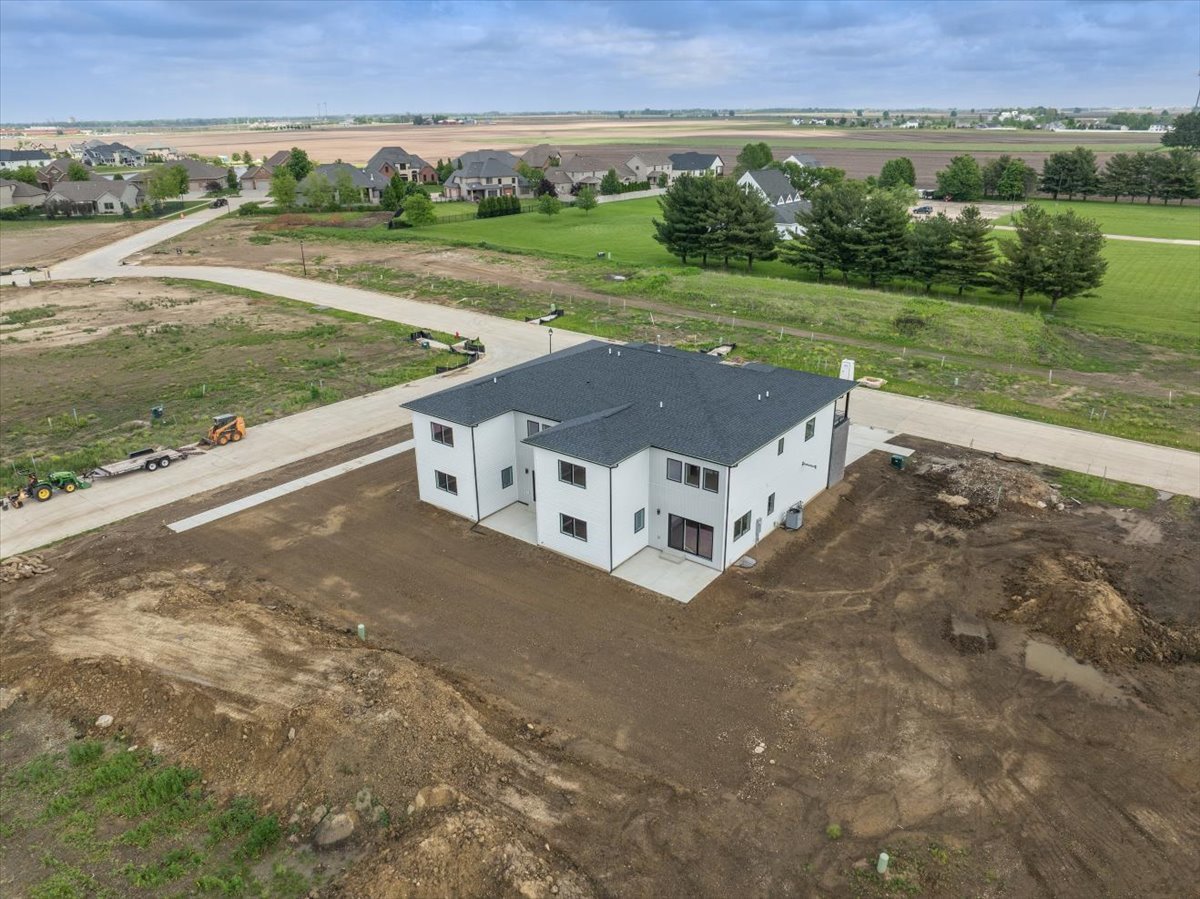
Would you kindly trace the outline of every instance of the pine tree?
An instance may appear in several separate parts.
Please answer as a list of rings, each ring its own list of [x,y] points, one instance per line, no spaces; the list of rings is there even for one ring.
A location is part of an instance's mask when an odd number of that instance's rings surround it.
[[[906,237],[906,250],[905,271],[924,285],[926,293],[930,293],[932,284],[944,277],[948,268],[954,239],[952,222],[942,212],[938,215],[914,222]]]
[[[1045,244],[1042,269],[1035,290],[1051,300],[1050,312],[1054,313],[1060,300],[1078,296],[1101,285],[1108,265],[1101,255],[1104,243],[1104,238],[1096,222],[1076,216],[1073,211],[1055,216]]]
[[[1135,158],[1127,153],[1117,153],[1106,161],[1102,178],[1102,189],[1105,194],[1113,196],[1113,203],[1118,202],[1122,195],[1129,195],[1132,200],[1137,184],[1137,168]]]
[[[990,239],[991,225],[980,213],[978,207],[972,205],[965,208],[952,222],[954,241],[948,272],[951,283],[957,285],[959,297],[967,287],[985,286],[991,283],[990,269],[994,256],[994,248]]]
[[[855,260],[854,267],[856,272],[866,278],[870,287],[874,288],[882,281],[888,280],[903,270],[905,259],[905,242],[909,221],[907,207],[885,191],[876,191],[866,199],[859,227],[853,232],[852,243]]]
[[[1037,288],[1041,280],[1047,241],[1051,225],[1051,217],[1040,207],[1031,205],[1024,208],[1013,220],[1017,238],[998,241],[1001,257],[994,268],[995,279],[1001,287],[1017,294],[1018,306],[1023,306],[1026,293]]]
[[[706,230],[702,179],[683,174],[658,200],[663,220],[653,220],[655,230],[654,239],[685,264],[689,258],[704,253],[703,240]]]
[[[610,168],[603,177],[600,184],[600,193],[606,195],[613,195],[622,193],[622,186],[615,169]]]
[[[812,209],[797,214],[796,221],[805,230],[803,237],[785,244],[785,261],[816,270],[819,280],[823,280],[828,269],[837,269],[841,272],[843,281],[847,281],[856,264],[855,234],[861,223],[866,199],[866,187],[862,182],[845,181],[818,187],[812,197]]]
[[[735,196],[732,202],[733,214],[728,224],[728,242],[733,251],[733,257],[747,260],[747,271],[751,270],[755,260],[770,260],[777,256],[778,233],[775,228],[774,212],[759,192],[747,186],[738,188],[734,181],[724,181],[735,186]]]

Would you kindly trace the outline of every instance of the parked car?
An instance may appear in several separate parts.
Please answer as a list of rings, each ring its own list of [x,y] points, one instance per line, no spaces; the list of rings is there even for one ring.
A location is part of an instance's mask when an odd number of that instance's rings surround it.
[[[210,203],[210,208],[217,208],[227,206],[228,202],[226,198],[217,198]]]
[[[923,205],[917,207],[912,210],[912,215],[930,215],[935,211],[931,205]]]

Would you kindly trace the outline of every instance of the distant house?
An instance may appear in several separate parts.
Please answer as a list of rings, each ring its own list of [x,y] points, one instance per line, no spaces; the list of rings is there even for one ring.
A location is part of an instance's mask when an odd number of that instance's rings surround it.
[[[673,173],[673,166],[670,156],[665,153],[654,151],[640,151],[627,159],[626,164],[633,172],[637,181],[649,181],[653,186],[657,186],[657,181],[661,175],[666,174],[669,180]]]
[[[85,165],[94,166],[140,166],[145,164],[145,154],[139,151],[120,143],[97,143],[89,142],[82,151],[81,160]]]
[[[628,184],[638,180],[633,171],[624,162],[600,157],[576,155],[563,160],[559,167],[577,184],[599,184],[609,171],[613,170],[622,184]]]
[[[897,127],[903,129],[917,129],[921,127],[921,123],[916,120],[906,120]]]
[[[47,196],[47,192],[41,188],[11,179],[0,179],[0,208],[7,208],[11,206],[22,206],[39,207],[43,205]]]
[[[46,197],[43,205],[78,214],[119,215],[127,208],[133,210],[139,205],[142,191],[136,183],[129,181],[114,181],[106,179],[95,179],[83,182],[62,181],[54,185]]]
[[[557,195],[561,198],[570,196],[575,185],[570,176],[559,167],[551,167],[545,171],[544,179],[549,181],[554,187]]]
[[[38,184],[48,191],[52,185],[60,181],[67,180],[70,163],[76,160],[68,159],[54,159],[38,171]]]
[[[181,166],[188,172],[188,193],[203,193],[226,188],[228,169],[188,158],[165,164],[173,167]],[[126,178],[127,182],[139,184],[144,183],[150,176],[151,170],[136,173]]]
[[[316,166],[313,171],[327,178],[331,185],[336,186],[336,181],[340,173],[348,173],[361,192],[363,202],[373,204],[379,204],[384,189],[389,185],[390,177],[378,171],[359,169],[346,163],[334,163]]]
[[[1150,125],[1148,131],[1151,133],[1166,133],[1171,130],[1169,125],[1161,123],[1157,123]]]
[[[481,149],[462,154],[456,161],[456,168],[464,169],[471,163],[494,159],[515,170],[520,160],[513,154],[503,150]]]
[[[14,170],[26,166],[40,168],[53,161],[53,157],[44,150],[20,150],[0,149],[0,170]]]
[[[770,168],[745,172],[737,181],[739,186],[749,186],[757,192],[772,206],[795,202],[800,199],[799,191],[793,186],[788,176],[778,169]]]
[[[792,163],[804,167],[818,167],[822,164],[816,158],[810,155],[801,153],[793,153],[783,160],[784,163]]]
[[[501,158],[489,156],[467,160],[461,169],[456,169],[443,186],[442,193],[448,200],[467,200],[477,202],[487,197],[510,196],[523,196],[529,193],[529,185],[516,171],[514,167]],[[502,154],[511,158],[511,154]]]
[[[685,174],[696,176],[703,175],[712,175],[719,176],[724,173],[724,163],[719,155],[688,151],[681,153],[671,154],[669,157],[675,177]]]
[[[394,175],[398,175],[405,181],[424,183],[438,183],[437,170],[429,163],[420,157],[409,153],[401,147],[382,147],[373,155],[364,168],[365,171],[382,175],[386,181]]]
[[[263,162],[264,166],[272,170],[277,167],[286,163],[290,158],[290,150],[281,150],[274,153]]]
[[[139,146],[135,148],[138,152],[142,153],[144,157],[155,157],[164,161],[172,161],[183,158],[183,154],[180,153],[172,147],[162,142],[158,142]]]
[[[563,154],[559,148],[543,143],[530,148],[519,158],[528,165],[543,170],[559,164]]]
[[[762,196],[771,207],[774,214],[776,231],[782,239],[789,239],[803,233],[803,228],[796,224],[795,218],[797,213],[811,208],[811,204],[801,198],[799,192],[784,173],[777,169],[763,169],[745,172],[738,180],[738,185],[750,188]]]
[[[270,186],[272,170],[264,165],[250,165],[238,180],[242,191],[256,191],[266,189]]]

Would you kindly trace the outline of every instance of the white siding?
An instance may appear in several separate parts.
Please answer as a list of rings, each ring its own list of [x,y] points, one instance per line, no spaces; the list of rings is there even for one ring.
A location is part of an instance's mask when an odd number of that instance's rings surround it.
[[[518,500],[518,493],[515,475],[517,444],[514,438],[513,413],[505,413],[480,424],[474,428],[475,468],[478,487],[480,517],[485,518]],[[514,467],[514,483],[508,488],[502,488],[501,473],[505,467]]]
[[[654,511],[650,506],[649,493],[650,462],[651,450],[646,449],[623,461],[612,469],[612,564],[614,568],[649,544],[649,538]],[[634,533],[634,515],[638,509],[645,509],[645,526],[640,532]]]
[[[448,422],[441,422],[453,428],[454,447],[449,447],[432,440],[431,423],[438,420],[421,413],[413,412],[413,429],[420,498],[426,502],[472,520],[478,520],[474,470],[472,452],[472,428]],[[457,478],[457,496],[436,487],[435,471],[441,471]]]
[[[651,448],[649,452],[649,505],[647,512],[648,541],[651,546],[661,549],[668,549],[668,515],[673,514],[714,528],[713,560],[708,560],[689,554],[687,558],[721,571],[724,566],[721,553],[724,542],[726,495],[729,485],[729,468],[693,457]],[[667,458],[717,470],[720,476],[719,491],[715,493],[667,479]]]
[[[807,419],[784,434],[784,451],[781,456],[777,450],[777,439],[749,455],[731,470],[729,516],[725,531],[726,564],[732,564],[781,522],[788,507],[799,501],[807,502],[824,489],[827,483],[830,448],[833,428],[834,407],[832,403],[815,413],[816,427],[814,435],[808,442],[804,438]],[[734,522],[748,510],[751,514],[749,531],[737,540],[733,539]],[[774,513],[767,515],[768,496],[776,494]]]
[[[531,506],[535,502],[533,478],[534,466],[533,447],[522,443],[528,435],[527,424],[531,419],[547,426],[559,423],[552,420],[539,418],[520,412],[514,412],[514,439],[516,443],[516,474],[518,490],[517,500]]]
[[[611,570],[610,561],[610,470],[606,467],[535,447],[533,451],[538,493],[536,512],[539,543],[553,550],[607,571]],[[558,460],[567,460],[586,469],[586,489],[562,482],[558,478]],[[587,521],[589,539],[585,542],[560,532],[560,513]]]

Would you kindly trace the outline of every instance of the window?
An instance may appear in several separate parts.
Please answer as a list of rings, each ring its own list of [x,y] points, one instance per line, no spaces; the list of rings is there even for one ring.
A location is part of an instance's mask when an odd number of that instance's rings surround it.
[[[551,427],[551,425],[538,422],[530,419],[527,423],[527,436],[533,436]]]
[[[432,437],[433,441],[452,447],[454,446],[453,430],[451,427],[436,423],[431,423]]]
[[[668,517],[668,544],[670,548],[711,560],[713,551],[713,538],[714,532],[712,527],[671,514]]]
[[[813,438],[815,434],[816,424],[816,420],[815,417],[806,422],[805,429],[805,442]]]
[[[634,515],[634,521],[633,530],[635,534],[643,530],[645,526],[645,509],[643,508],[636,511]]]
[[[586,489],[586,469],[582,466],[571,463],[563,460],[559,460],[559,480],[572,485]]]
[[[736,540],[748,532],[750,527],[751,512],[748,511],[734,522],[733,539]]]
[[[713,469],[705,468],[703,471],[703,489],[714,493],[719,491],[719,472]]]
[[[667,460],[667,479],[671,481],[678,482],[682,482],[682,461],[669,458]]]
[[[784,451],[785,439],[781,437],[778,441],[777,446],[777,455],[782,455]]]
[[[564,514],[560,514],[560,530],[562,533],[587,543],[587,522]]]
[[[457,478],[440,471],[435,471],[435,478],[437,488],[457,496]]]
[[[508,488],[513,485],[513,467],[509,466],[501,470],[501,481],[502,489]]]
[[[767,514],[770,515],[774,513],[775,506],[776,493],[769,494],[767,505]]]
[[[114,204],[111,202],[104,202],[104,210],[114,210]]]
[[[701,471],[700,466],[689,463],[685,463],[684,468],[684,483],[693,487],[699,487],[700,483]]]

